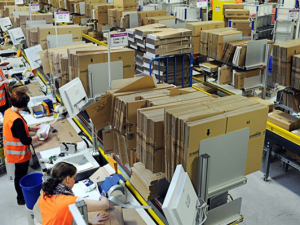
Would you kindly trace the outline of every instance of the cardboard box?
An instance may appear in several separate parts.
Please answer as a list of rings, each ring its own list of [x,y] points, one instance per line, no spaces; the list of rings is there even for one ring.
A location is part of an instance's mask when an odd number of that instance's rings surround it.
[[[186,28],[192,30],[192,35],[194,36],[198,36],[200,37],[202,29],[203,30],[209,30],[213,29],[224,28],[224,22],[222,21],[204,21],[202,22],[196,22],[188,23],[186,24]]]
[[[137,7],[136,0],[114,0],[114,7],[116,8],[120,8],[124,9],[133,8],[137,9]]]
[[[240,89],[244,88],[244,85],[245,79],[251,77],[260,75],[260,71],[261,72],[258,68],[257,70],[253,70],[240,72],[237,72],[233,75],[235,76],[234,79],[234,86],[236,89]]]
[[[274,106],[274,104],[273,103],[262,99],[257,97],[251,96],[253,97],[247,97],[250,98],[252,100],[254,100],[260,102],[260,103],[265,105],[269,107],[269,112],[273,112]]]
[[[268,121],[280,127],[289,131],[295,130],[300,128],[300,119],[299,119],[288,114],[278,110],[274,110],[271,114],[270,112],[268,116]]]
[[[250,11],[246,9],[226,9],[225,11],[225,15],[223,15],[227,18],[245,18],[250,17]]]
[[[232,23],[232,27],[237,28],[237,30],[241,31],[242,32],[244,37],[248,37],[251,36],[251,30],[252,32],[251,26],[251,22],[249,21],[247,22],[234,22]]]
[[[244,108],[239,110],[235,112],[235,111],[229,113],[225,113],[225,116],[227,116],[227,124],[226,133],[236,131],[248,127],[250,128],[250,132],[246,164],[245,175],[247,175],[256,171],[260,170],[264,143],[265,139],[266,126],[268,107],[261,105],[255,105]]]
[[[98,24],[108,24],[108,9],[113,9],[114,7],[115,6],[110,4],[107,4],[103,5],[99,5],[98,8]]]
[[[223,6],[223,15],[225,15],[225,10],[230,9],[244,9],[244,4],[236,3],[224,3]]]
[[[232,82],[232,69],[234,69],[230,66],[222,66],[220,71],[220,75],[218,79],[219,84],[222,85],[227,84],[231,84]]]

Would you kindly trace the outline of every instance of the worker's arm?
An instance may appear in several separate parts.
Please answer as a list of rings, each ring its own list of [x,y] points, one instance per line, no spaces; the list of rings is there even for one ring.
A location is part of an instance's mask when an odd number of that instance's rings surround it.
[[[92,212],[97,211],[105,210],[109,208],[109,202],[107,198],[102,196],[101,197],[99,200],[100,201],[85,199],[85,201],[87,205],[88,212]]]
[[[29,145],[33,142],[35,142],[39,140],[40,138],[40,136],[37,135],[30,137],[27,135],[23,121],[20,119],[16,119],[13,124],[12,128],[11,128],[13,136],[16,138],[19,138],[22,144],[25,145]],[[41,139],[42,138],[44,138],[48,135],[45,133],[41,133]]]
[[[5,80],[0,82],[0,86],[4,84],[8,84],[9,82],[9,80],[7,79],[3,79]]]

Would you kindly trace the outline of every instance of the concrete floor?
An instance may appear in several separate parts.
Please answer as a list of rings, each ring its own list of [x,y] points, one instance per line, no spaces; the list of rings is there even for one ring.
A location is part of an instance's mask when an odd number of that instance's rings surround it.
[[[283,172],[280,161],[274,160],[270,169],[270,178],[268,182],[263,182],[263,173],[259,171],[248,176],[248,183],[245,185],[229,192],[234,198],[243,197],[242,210],[242,214],[245,218],[241,224],[248,225],[291,225],[300,224],[300,214],[299,210],[300,202],[300,173],[292,168],[286,173]],[[24,206],[18,206],[16,200],[16,195],[13,183],[8,181],[7,175],[0,175],[0,225],[27,225],[26,211]]]

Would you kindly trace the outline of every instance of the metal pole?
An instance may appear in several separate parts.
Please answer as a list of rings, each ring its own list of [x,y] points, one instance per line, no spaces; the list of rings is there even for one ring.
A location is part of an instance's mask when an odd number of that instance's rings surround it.
[[[266,150],[267,152],[266,151],[265,167],[264,181],[266,182],[267,181],[269,176],[270,162],[271,155],[272,149],[272,145],[271,147],[270,142],[267,142]]]
[[[262,85],[263,83],[262,99],[265,99],[266,95],[266,91],[267,81],[268,74],[269,60],[270,55],[269,52],[269,46],[267,43],[265,49],[266,49],[265,53],[266,51],[265,60],[265,65],[263,77],[263,80]]]
[[[56,42],[56,47],[58,47],[58,34],[57,27],[56,18],[55,20],[55,28]]]
[[[210,157],[208,154],[204,154],[200,156],[200,165],[198,170],[199,174],[198,184],[197,189],[198,187],[198,197],[202,199],[206,202],[207,202],[208,198],[208,183],[209,165],[209,161]]]
[[[109,90],[111,87],[111,42],[110,31],[108,34],[108,69],[109,85]]]

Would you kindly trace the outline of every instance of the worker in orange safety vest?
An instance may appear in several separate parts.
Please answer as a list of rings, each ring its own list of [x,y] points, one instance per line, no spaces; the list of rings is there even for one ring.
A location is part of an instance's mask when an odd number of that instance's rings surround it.
[[[9,104],[8,97],[9,96],[7,90],[7,85],[9,82],[9,81],[4,75],[2,70],[0,68],[0,112],[3,113],[4,113],[5,110],[9,108]]]
[[[20,113],[20,111],[27,107],[27,105],[30,99],[26,92],[16,91],[11,96],[10,102],[12,106],[8,109],[5,112],[3,120],[3,138],[4,152],[6,159],[7,163],[15,163],[15,174],[14,183],[17,194],[17,203],[20,205],[24,205],[25,203],[24,197],[19,183],[22,177],[23,177],[27,174],[29,163],[31,156],[30,147],[31,143],[37,141],[42,138],[46,137],[46,134],[44,133],[30,137],[29,132],[37,132],[40,127],[29,128],[26,121]]]

